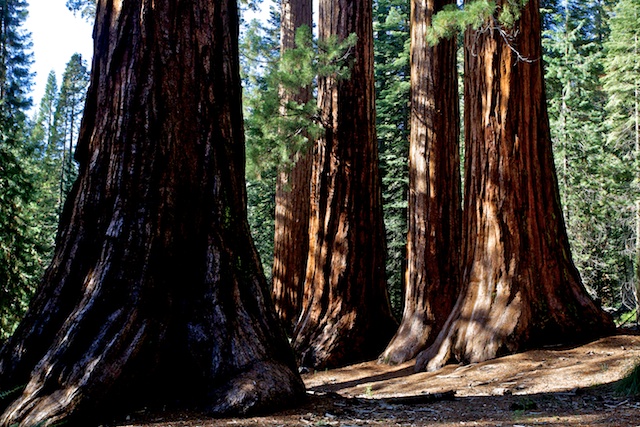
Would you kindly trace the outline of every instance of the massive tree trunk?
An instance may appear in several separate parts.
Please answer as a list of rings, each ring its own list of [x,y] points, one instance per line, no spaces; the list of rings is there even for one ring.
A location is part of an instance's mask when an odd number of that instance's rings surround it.
[[[435,47],[427,46],[426,29],[430,26],[432,15],[454,0],[413,0],[411,10],[411,100],[409,172],[409,228],[408,235],[405,304],[402,322],[396,334],[379,360],[388,363],[401,363],[412,358],[432,342],[450,314],[458,292],[461,231],[460,168],[459,143],[459,106],[456,61],[457,42],[454,38],[442,41]]]
[[[539,0],[529,0],[514,27],[503,32],[490,25],[479,31],[468,31],[465,37],[465,141],[466,145],[465,192],[463,220],[463,289],[452,314],[434,344],[418,356],[416,368],[434,370],[451,360],[463,362],[477,362],[540,345],[581,341],[614,331],[612,320],[590,299],[573,264],[559,200],[557,180],[553,162],[544,88],[539,8]]]
[[[291,332],[300,312],[302,289],[305,275],[309,243],[309,226],[311,165],[310,148],[302,152],[293,154],[295,163],[292,168],[279,171],[276,186],[276,198],[274,252],[272,275],[272,291],[276,310],[286,328]],[[312,0],[283,0],[281,19],[281,55],[287,50],[295,48],[295,33],[298,28],[304,25],[312,29]],[[283,114],[286,114],[286,105],[290,102],[301,104],[307,103],[311,97],[311,88],[304,88],[295,94],[282,88],[281,93],[281,102],[283,106]]]
[[[55,254],[27,316],[0,353],[0,390],[25,386],[19,396],[14,396],[0,419],[0,425],[50,425],[70,416],[111,414],[131,405],[154,404],[193,405],[216,414],[266,409],[296,401],[304,390],[289,346],[275,314],[246,219],[246,194],[244,188],[244,148],[238,56],[238,21],[235,0],[206,1],[162,0],[99,0],[94,38],[95,52],[91,84],[76,157],[80,164],[80,175],[64,208]]]
[[[321,0],[319,6],[319,39],[324,40],[336,35],[341,41],[354,32],[359,38],[353,50],[353,61],[350,78],[341,80],[332,76],[319,78],[318,98],[326,134],[315,146],[311,193],[310,245],[301,317],[294,333],[294,348],[298,353],[302,365],[318,368],[332,367],[377,357],[395,331],[395,322],[392,317],[386,289],[385,266],[385,237],[382,211],[375,122],[373,74],[373,49],[372,8],[370,0]]]

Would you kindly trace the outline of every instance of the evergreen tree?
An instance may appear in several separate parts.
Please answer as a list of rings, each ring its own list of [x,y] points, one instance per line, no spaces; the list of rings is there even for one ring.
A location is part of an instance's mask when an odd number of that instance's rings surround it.
[[[410,87],[409,54],[409,26],[410,2],[405,0],[379,0],[374,3],[374,40],[377,132],[380,156],[380,171],[382,180],[384,215],[388,253],[386,267],[390,299],[394,315],[398,318],[402,316],[403,300],[403,280],[405,268],[407,224],[407,207],[408,173],[407,161],[409,144],[409,91]]]
[[[605,89],[609,98],[606,106],[607,120],[608,146],[615,155],[621,167],[617,169],[617,174],[612,177],[613,183],[619,190],[623,201],[627,202],[618,213],[626,223],[628,231],[622,237],[628,239],[629,254],[635,275],[628,281],[636,285],[629,288],[636,290],[630,294],[636,294],[630,300],[635,299],[636,311],[640,298],[640,195],[638,191],[638,184],[640,177],[640,0],[621,0],[616,3],[610,21],[610,38],[606,44],[605,79]],[[640,321],[640,309],[636,313]]]
[[[43,96],[40,102],[38,111],[33,123],[32,134],[32,138],[40,147],[42,155],[54,145],[56,137],[55,116],[56,105],[58,97],[58,86],[55,71],[51,70],[48,76]]]
[[[9,335],[24,312],[40,268],[37,256],[34,252],[34,233],[32,220],[33,178],[29,166],[29,157],[33,155],[33,148],[27,141],[27,125],[26,112],[31,103],[28,93],[30,89],[32,76],[30,71],[31,57],[28,51],[30,47],[30,36],[22,27],[27,15],[27,3],[23,0],[0,0],[0,341]]]
[[[23,389],[18,394],[0,401],[0,425],[49,426],[67,422],[76,425],[98,425],[98,417],[130,406],[190,405],[217,415],[265,410],[294,403],[304,396],[304,386],[297,372],[294,359],[269,298],[268,288],[250,235],[246,216],[245,155],[238,56],[238,18],[236,0],[163,1],[150,8],[145,0],[98,3],[95,37],[95,56],[91,90],[76,154],[82,171],[63,210],[54,258],[26,315],[8,342],[0,350],[0,383],[5,390]]]
[[[544,88],[539,0],[529,0],[513,17],[512,23],[500,16],[486,18],[484,28],[466,30],[465,39],[465,172],[462,251],[462,286],[459,299],[436,342],[417,357],[416,368],[434,370],[451,360],[465,362],[480,362],[497,356],[537,346],[586,340],[614,331],[613,321],[588,296],[572,260],[561,209]],[[504,0],[499,2],[501,13],[518,1]]]
[[[625,248],[630,236],[626,212],[627,197],[619,180],[624,174],[624,166],[614,145],[607,143],[604,130],[606,96],[602,89],[603,40],[607,37],[604,2],[584,2],[564,0],[556,7],[548,10],[544,44],[545,49],[547,92],[554,151],[563,208],[574,259],[586,286],[608,306],[615,306],[619,301],[619,291],[629,277],[631,259]]]
[[[278,105],[277,84],[270,78],[276,70],[279,57],[279,24],[280,16],[278,10],[274,6],[270,10],[270,18],[266,23],[255,19],[243,26],[240,43],[240,59],[243,84],[243,101],[247,156],[247,175],[248,219],[267,279],[271,277],[273,257],[275,208],[275,194],[278,160],[274,160],[274,154],[277,150],[273,143],[273,135],[264,124],[278,114]]]
[[[400,327],[380,358],[390,363],[402,363],[414,357],[433,342],[450,314],[459,292],[461,239],[461,193],[459,135],[460,121],[456,55],[457,51],[456,37],[441,41],[433,47],[427,43],[426,34],[435,14],[456,3],[449,0],[411,0],[411,70],[409,176],[407,253],[405,304]]]
[[[318,38],[322,41],[347,40],[355,34],[357,41],[347,53],[353,55],[349,79],[340,79],[332,75],[318,77],[318,104],[325,133],[314,146],[311,192],[311,213],[309,231],[309,254],[301,315],[294,331],[293,346],[298,353],[301,365],[319,368],[343,365],[376,357],[384,348],[397,326],[392,316],[387,293],[385,271],[386,249],[375,117],[375,104],[372,0],[322,0],[319,4]]]
[[[63,74],[61,86],[55,113],[55,126],[62,154],[62,166],[60,170],[60,199],[63,203],[78,174],[78,168],[74,156],[77,138],[79,133],[89,79],[88,69],[80,54],[76,53],[71,58],[67,64]]]
[[[59,143],[59,137],[55,121],[55,113],[59,93],[55,72],[51,71],[48,76],[46,87],[33,123],[31,133],[32,143],[36,150],[37,167],[35,169],[37,186],[36,190],[37,194],[38,205],[36,210],[38,227],[38,240],[43,260],[45,266],[51,258],[62,201],[60,197],[60,171],[62,167],[63,149]]]
[[[294,328],[300,312],[303,285],[306,271],[309,243],[310,193],[311,171],[311,153],[312,145],[308,143],[308,135],[303,129],[300,134],[302,141],[306,143],[304,148],[292,147],[290,161],[279,167],[276,188],[276,200],[273,267],[272,274],[272,294],[276,310],[286,328],[291,332]],[[306,47],[311,39],[302,37],[303,32],[310,36],[310,29],[312,25],[312,0],[281,0],[280,46],[283,68],[290,64],[285,64],[293,50]],[[291,88],[282,83],[279,88],[280,115],[288,119],[292,112],[300,106],[310,103],[312,95],[312,83],[303,86],[297,85]],[[288,138],[296,144],[298,138]]]
[[[67,8],[75,13],[79,13],[82,17],[88,20],[92,20],[95,18],[96,6],[97,0],[67,0],[66,3]]]

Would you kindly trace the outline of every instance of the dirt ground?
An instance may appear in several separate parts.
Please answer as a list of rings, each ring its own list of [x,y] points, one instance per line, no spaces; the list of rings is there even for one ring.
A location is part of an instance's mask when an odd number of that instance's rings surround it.
[[[303,375],[310,397],[302,407],[265,416],[239,419],[212,419],[192,414],[134,414],[120,427],[173,427],[254,426],[286,427],[297,426],[436,426],[440,427],[481,426],[521,427],[538,426],[563,426],[640,427],[640,400],[618,395],[614,386],[640,359],[640,334],[624,332],[586,345],[572,348],[548,348],[505,357],[482,363],[463,366],[451,365],[433,373],[414,373],[412,362],[393,367],[369,362],[338,369]]]

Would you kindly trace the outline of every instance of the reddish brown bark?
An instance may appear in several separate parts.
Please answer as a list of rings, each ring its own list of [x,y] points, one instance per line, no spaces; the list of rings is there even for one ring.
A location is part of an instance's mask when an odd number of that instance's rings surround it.
[[[299,314],[308,253],[310,195],[311,166],[310,148],[302,152],[293,154],[295,162],[293,168],[279,171],[276,187],[275,231],[274,242],[274,259],[272,273],[272,292],[276,310],[286,328],[291,332]],[[282,0],[280,53],[295,48],[295,31],[303,25],[312,28],[312,0]],[[306,103],[312,98],[310,88],[303,88],[297,93],[291,93],[281,88],[281,102],[284,108],[289,102]],[[285,107],[282,114],[286,114]]]
[[[238,56],[238,19],[235,1],[133,0],[99,0],[97,12],[94,65],[78,150],[80,174],[63,212],[55,255],[26,317],[0,354],[0,390],[26,385],[21,395],[14,396],[0,419],[0,425],[50,425],[70,417],[111,415],[132,406],[174,404],[196,406],[211,413],[246,412],[292,403],[304,393],[289,346],[275,314],[246,219],[246,198],[244,178],[244,148]]]
[[[385,237],[382,211],[376,135],[373,76],[373,38],[371,0],[321,0],[319,4],[319,38],[325,40],[333,35],[342,40],[354,32],[359,38],[353,50],[353,63],[350,79],[338,80],[332,76],[319,78],[318,100],[326,133],[315,147],[311,193],[310,245],[301,317],[294,333],[294,349],[298,351],[300,364],[317,368],[332,367],[377,357],[384,348],[395,329],[386,290],[385,265]]]
[[[520,20],[505,33],[490,27],[480,31],[468,31],[465,37],[465,126],[466,160],[463,226],[463,288],[453,312],[435,343],[418,357],[416,368],[433,370],[452,360],[463,362],[476,362],[542,345],[587,340],[613,331],[614,326],[610,318],[589,298],[572,261],[560,204],[557,181],[551,150],[551,143],[544,88],[539,9],[539,0],[530,0],[523,9]]]
[[[447,4],[456,3],[450,0],[413,0],[411,10],[411,99],[409,173],[409,209],[405,303],[403,316],[399,329],[380,359],[387,363],[401,363],[412,358],[434,340],[449,315],[456,300],[458,288],[461,232],[460,167],[459,144],[459,106],[456,61],[456,38],[441,41],[436,47],[429,47],[426,40],[426,30],[431,24],[431,17]]]

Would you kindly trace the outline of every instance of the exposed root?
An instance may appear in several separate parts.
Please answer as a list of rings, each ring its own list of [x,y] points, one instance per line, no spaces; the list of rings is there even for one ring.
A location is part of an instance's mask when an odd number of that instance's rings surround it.
[[[298,374],[294,372],[286,365],[273,361],[262,361],[226,382],[224,386],[216,390],[211,394],[215,402],[206,410],[215,416],[240,415],[245,415],[294,405],[302,400],[305,395],[305,388]]]

